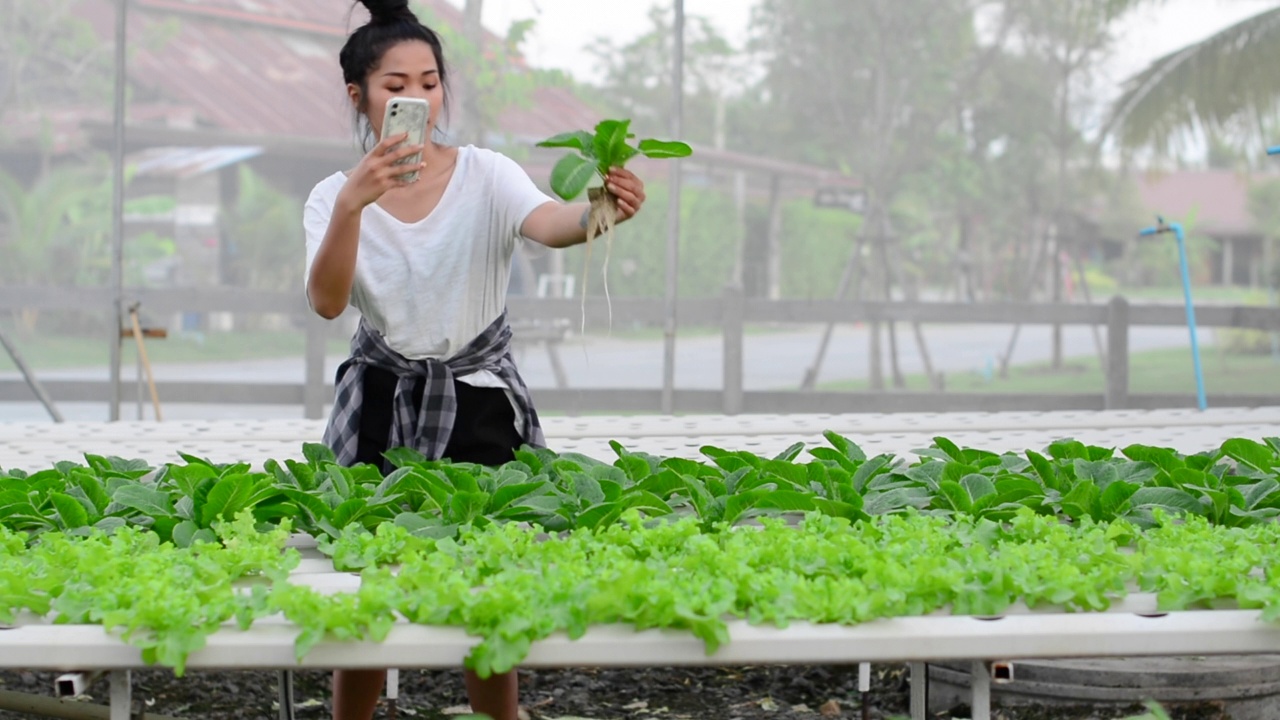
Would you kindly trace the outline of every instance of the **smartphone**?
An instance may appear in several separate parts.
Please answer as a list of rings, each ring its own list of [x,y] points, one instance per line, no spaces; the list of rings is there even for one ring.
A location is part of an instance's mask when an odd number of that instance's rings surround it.
[[[414,145],[425,145],[430,106],[426,99],[401,97],[393,97],[386,103],[382,128],[384,138],[405,133],[409,135],[404,142]],[[411,183],[418,181],[420,173],[415,167],[422,162],[423,153],[419,152],[396,161],[395,165],[413,165],[415,169],[398,177],[402,181]],[[400,142],[392,150],[404,144]]]

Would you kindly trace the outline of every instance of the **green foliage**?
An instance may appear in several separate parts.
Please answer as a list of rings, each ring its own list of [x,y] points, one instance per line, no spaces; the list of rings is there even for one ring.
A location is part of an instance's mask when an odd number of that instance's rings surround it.
[[[29,186],[0,169],[0,245],[9,261],[0,266],[0,280],[11,285],[47,285],[63,287],[103,286],[109,283],[111,263],[111,211],[112,185],[105,156],[99,154],[84,164],[55,166]],[[142,285],[146,266],[173,253],[173,240],[150,233],[128,238],[125,256],[125,279],[127,283]],[[152,196],[129,200],[125,207],[126,213],[152,210],[167,203],[166,199]]]
[[[1154,61],[1144,70],[1126,81],[1123,94],[1113,103],[1107,125],[1123,146],[1130,148],[1150,147],[1161,153],[1172,153],[1198,132],[1243,131],[1251,137],[1258,128],[1256,120],[1273,114],[1280,96],[1280,83],[1267,69],[1275,66],[1277,55],[1276,33],[1280,30],[1280,8],[1269,8],[1186,47],[1177,49]],[[1273,139],[1258,138],[1257,146],[1261,148]]]
[[[0,120],[0,143],[12,140],[15,135],[24,135],[31,139],[29,120],[25,127],[9,125],[14,116],[6,114],[35,111],[51,103],[79,102],[101,105],[109,104],[111,89],[111,55],[88,19],[82,16],[79,0],[57,0],[36,4],[8,0],[3,4],[5,21],[0,30]]]
[[[294,624],[299,659],[320,642],[385,639],[399,617],[416,624],[458,627],[481,639],[466,660],[481,676],[508,671],[523,660],[533,643],[562,630],[575,639],[596,624],[683,630],[702,640],[709,654],[730,641],[728,619],[780,626],[799,621],[852,625],[882,618],[931,614],[999,616],[1016,603],[1062,611],[1101,611],[1135,591],[1154,595],[1160,611],[1196,610],[1232,603],[1280,620],[1280,576],[1269,564],[1280,538],[1280,438],[1227,440],[1218,450],[1186,456],[1168,448],[1135,445],[1118,450],[1063,439],[1038,452],[996,454],[938,437],[910,463],[885,455],[870,457],[852,440],[828,431],[822,448],[796,444],[773,457],[706,445],[702,460],[656,457],[612,443],[615,462],[528,447],[500,468],[429,460],[406,448],[387,453],[397,470],[384,477],[374,466],[339,467],[326,446],[304,445],[304,461],[267,462],[260,474],[244,464],[216,465],[194,456],[156,469],[143,462],[93,455],[39,472],[0,472],[0,624],[30,612],[58,623],[101,624],[143,650],[143,660],[183,670],[187,657],[230,620],[247,629],[257,620],[280,613]],[[284,543],[294,527],[315,537],[338,571],[361,571],[359,591],[329,594],[289,582],[300,557]],[[749,521],[753,532],[729,531]]]
[[[1177,243],[1170,234],[1139,239],[1134,250],[1126,259],[1137,279],[1146,284],[1167,287],[1182,287],[1179,250]],[[1186,250],[1192,284],[1215,283],[1217,279],[1209,276],[1210,269],[1209,256],[1221,248],[1218,241],[1198,230],[1199,208],[1195,208],[1182,218],[1170,218],[1171,221],[1181,222],[1184,228]]]
[[[721,192],[686,185],[682,191],[681,212],[679,291],[682,297],[719,296],[731,277],[734,259],[742,234],[741,228],[727,219],[737,216],[732,199]],[[610,263],[610,291],[615,296],[661,297],[665,286],[665,255],[669,193],[665,182],[650,182],[646,184],[645,210],[617,227]],[[579,266],[585,249],[580,246],[565,250],[567,266]],[[590,273],[600,272],[604,260],[602,252],[592,256]]]
[[[232,284],[262,290],[303,287],[303,265],[296,260],[303,245],[303,232],[298,220],[302,213],[302,205],[299,200],[274,188],[245,164],[238,168],[239,193],[234,210],[230,216],[226,236],[230,258],[227,280]]]
[[[549,75],[526,68],[520,49],[534,26],[535,20],[515,20],[508,28],[506,34],[496,40],[488,38],[471,38],[454,22],[443,22],[429,3],[413,2],[415,14],[439,34],[453,72],[455,90],[461,101],[449,109],[453,120],[457,120],[459,142],[488,146],[501,113],[531,106],[535,89],[548,84]]]
[[[688,145],[677,141],[641,140],[636,148],[627,141],[635,136],[630,131],[630,120],[603,120],[596,126],[594,135],[585,131],[575,131],[560,134],[537,143],[539,147],[572,149],[579,153],[566,155],[554,167],[550,179],[552,191],[568,202],[580,195],[594,177],[604,178],[610,169],[623,166],[637,154],[654,159],[665,159],[687,157],[693,152]]]
[[[669,5],[656,5],[649,10],[649,29],[623,45],[601,35],[587,48],[602,78],[593,95],[606,114],[631,117],[644,126],[662,126],[669,121],[671,104],[673,14]],[[708,19],[695,13],[686,13],[684,51],[684,115],[682,126],[687,137],[708,145],[716,144],[718,133],[728,133],[729,116],[751,122],[738,110],[748,56],[743,49],[733,47]]]
[[[1280,439],[1231,439],[1215,451],[1186,457],[1168,449],[1135,445],[1121,451],[1064,440],[1050,445],[1043,453],[1001,454],[960,446],[940,436],[911,463],[886,454],[869,458],[852,440],[826,432],[827,446],[808,449],[799,444],[774,458],[709,446],[701,449],[704,461],[654,457],[613,444],[617,459],[611,463],[571,453],[523,449],[512,462],[496,468],[427,460],[411,449],[396,449],[387,456],[398,469],[384,477],[375,465],[339,466],[324,445],[304,445],[305,462],[268,460],[260,473],[245,464],[216,465],[194,456],[155,469],[142,462],[87,454],[84,464],[66,462],[31,474],[15,470],[0,473],[0,525],[19,532],[86,532],[130,526],[152,530],[163,540],[184,547],[211,536],[217,525],[247,511],[258,522],[274,526],[287,517],[301,530],[338,545],[347,532],[370,531],[390,522],[417,537],[453,537],[464,527],[526,522],[553,532],[609,526],[632,509],[649,517],[692,514],[705,526],[736,523],[761,515],[785,515],[815,511],[851,520],[915,510],[944,517],[963,516],[1005,522],[1024,510],[1079,523],[1125,521],[1141,527],[1155,527],[1159,513],[1202,518],[1222,527],[1250,527],[1280,515]],[[365,567],[353,561],[342,569]]]
[[[743,243],[753,240],[745,234],[743,225],[763,228],[767,218],[762,208],[747,205],[745,223],[737,222],[738,212],[732,197],[721,191],[686,182],[682,190],[678,286],[681,297],[719,297],[733,276],[735,260]],[[783,202],[781,234],[784,243],[781,264],[783,296],[795,298],[832,297],[863,220],[852,214],[814,207],[810,199],[790,199]],[[612,250],[610,288],[613,296],[658,297],[664,292],[668,194],[666,182],[647,182],[645,210],[616,228],[617,238]],[[577,266],[582,247],[566,249],[566,265]],[[592,256],[593,274],[604,258]],[[745,254],[749,257],[757,256],[749,245]]]
[[[811,203],[800,200],[786,203],[783,207],[782,230],[784,249],[781,261],[782,294],[787,298],[822,299],[834,297],[844,267],[856,246],[858,234],[863,226],[863,218],[843,211],[815,208]]]
[[[144,660],[183,672],[186,658],[228,622],[247,630],[260,620],[280,613],[293,624],[297,658],[304,658],[319,642],[383,641],[397,622],[462,629],[479,639],[465,663],[483,677],[518,666],[534,643],[562,631],[575,640],[596,625],[683,631],[702,641],[709,655],[732,640],[730,621],[782,628],[796,622],[853,626],[878,619],[933,614],[1000,616],[1019,602],[1036,611],[1104,611],[1133,592],[1153,593],[1161,611],[1192,610],[1230,601],[1273,622],[1280,613],[1280,585],[1267,552],[1280,538],[1280,526],[1270,522],[1242,529],[1216,526],[1197,516],[1179,522],[1159,511],[1146,531],[1124,521],[1068,525],[1023,507],[1001,523],[969,517],[946,518],[910,511],[858,521],[810,512],[795,522],[764,518],[749,532],[729,532],[727,523],[707,524],[691,517],[646,521],[632,509],[604,527],[550,533],[516,523],[465,527],[454,537],[419,536],[398,523],[384,523],[372,531],[348,527],[334,543],[322,546],[340,566],[360,558],[360,589],[333,593],[289,581],[300,555],[285,545],[289,524],[263,533],[247,511],[217,528],[217,540],[179,548],[144,530],[129,528],[81,537],[52,531],[33,541],[0,527],[0,622],[11,623],[27,612],[64,624],[100,624],[142,650]]]
[[[287,522],[271,532],[259,533],[247,513],[235,522],[220,525],[217,536],[188,548],[177,548],[144,529],[122,528],[108,534],[98,530],[83,538],[73,534],[48,533],[25,549],[20,537],[0,528],[0,622],[12,623],[23,610],[55,617],[59,623],[100,624],[141,650],[145,663],[172,667],[178,675],[183,674],[187,656],[205,646],[206,638],[226,623],[238,619],[245,627],[267,610],[260,593],[238,593],[232,583],[251,576],[282,584],[300,559],[296,550],[283,550],[290,529]]]
[[[1280,339],[1280,334],[1263,331],[1239,329],[1222,329],[1216,332],[1215,346],[1224,352],[1235,355],[1269,355],[1273,353],[1277,343]],[[1243,305],[1254,306],[1276,306],[1276,296],[1274,292],[1252,291],[1244,294],[1238,302]]]
[[[1263,235],[1262,241],[1271,245],[1271,266],[1261,268],[1263,286],[1280,289],[1280,180],[1266,180],[1253,183],[1249,190],[1248,207]]]

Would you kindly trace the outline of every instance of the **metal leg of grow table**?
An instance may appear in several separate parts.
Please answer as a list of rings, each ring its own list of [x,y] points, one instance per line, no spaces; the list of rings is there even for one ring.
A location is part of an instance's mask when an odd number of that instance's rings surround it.
[[[132,716],[131,677],[131,670],[117,670],[110,673],[110,720],[131,720]]]
[[[970,705],[971,709],[970,720],[990,720],[991,677],[990,670],[987,663],[982,661],[973,661],[971,665],[971,700]]]
[[[397,720],[397,705],[398,701],[400,672],[398,669],[389,669],[387,672],[386,691],[388,720]]]
[[[861,716],[863,720],[869,720],[870,716],[870,695],[871,667],[870,663],[859,663],[859,673],[858,688],[860,695],[860,700]]]
[[[294,675],[292,671],[280,671],[278,674],[278,696],[279,720],[294,720],[295,705],[293,688],[294,682]]]
[[[926,663],[910,663],[910,699],[909,708],[911,720],[927,720],[928,690],[928,669]]]

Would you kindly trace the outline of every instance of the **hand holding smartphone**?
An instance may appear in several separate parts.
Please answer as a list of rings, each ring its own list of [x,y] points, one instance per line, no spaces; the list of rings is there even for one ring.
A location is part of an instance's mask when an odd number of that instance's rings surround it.
[[[393,97],[386,103],[381,133],[384,138],[407,133],[407,139],[390,149],[391,152],[407,143],[411,145],[425,145],[430,106],[427,100],[418,98]],[[422,153],[418,152],[396,161],[395,165],[410,165],[416,168],[422,161]],[[417,182],[421,173],[415,169],[402,175],[397,178],[407,183]]]

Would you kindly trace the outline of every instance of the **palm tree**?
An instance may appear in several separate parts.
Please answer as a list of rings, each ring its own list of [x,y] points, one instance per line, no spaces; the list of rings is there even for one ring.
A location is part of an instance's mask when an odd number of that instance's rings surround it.
[[[1126,82],[1123,93],[1113,106],[1104,132],[1115,136],[1121,146],[1129,148],[1150,147],[1165,153],[1186,133],[1198,131],[1213,133],[1241,123],[1254,132],[1261,131],[1262,119],[1280,106],[1280,6],[1247,18],[1204,40],[1159,58],[1146,69]]]

